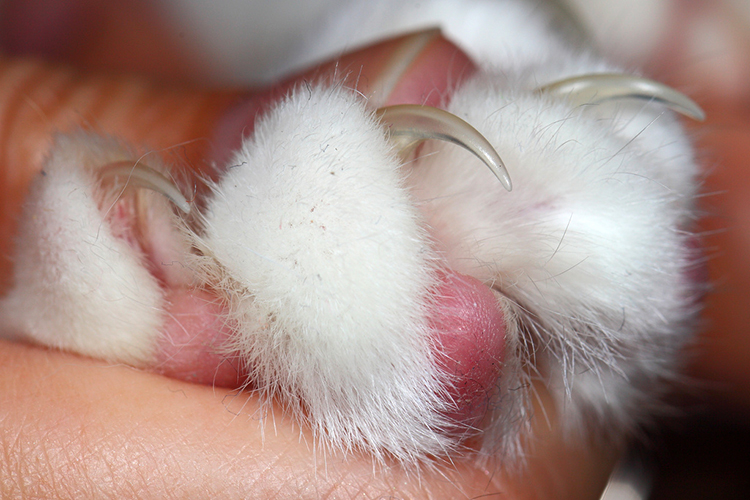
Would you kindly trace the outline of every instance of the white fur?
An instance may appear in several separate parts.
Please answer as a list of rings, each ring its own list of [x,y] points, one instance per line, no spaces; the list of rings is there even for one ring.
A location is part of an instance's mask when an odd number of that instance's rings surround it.
[[[387,450],[402,459],[413,459],[426,453],[445,453],[451,442],[438,431],[446,425],[438,411],[449,407],[441,390],[426,327],[428,292],[434,287],[433,264],[435,257],[403,180],[403,173],[382,128],[355,93],[337,87],[300,89],[259,122],[255,133],[235,155],[225,176],[216,187],[206,214],[204,237],[195,244],[213,260],[201,263],[206,272],[203,282],[210,287],[219,281],[229,297],[239,335],[235,342],[251,370],[253,382],[267,395],[277,394],[318,432],[345,449],[366,442],[373,451]],[[225,277],[217,279],[216,263]]]
[[[561,408],[570,416],[562,422],[571,428],[594,422],[625,430],[653,411],[655,397],[678,364],[679,349],[691,336],[696,291],[685,274],[692,263],[685,228],[691,221],[697,168],[688,144],[671,115],[660,106],[642,103],[619,110],[612,106],[572,108],[566,101],[538,95],[533,89],[549,81],[548,73],[532,67],[517,72],[524,76],[480,75],[456,90],[449,109],[472,124],[492,142],[505,160],[514,182],[514,190],[509,194],[471,157],[456,149],[438,144],[425,148],[412,170],[410,184],[447,255],[450,267],[483,280],[516,302],[519,320],[539,344],[540,369],[549,368],[549,382]],[[600,65],[573,62],[567,75],[586,73]]]
[[[101,191],[94,169],[114,161],[132,159],[132,154],[115,141],[89,135],[59,136],[40,174],[32,185],[21,214],[14,258],[13,289],[0,302],[0,328],[4,334],[28,338],[32,341],[99,358],[142,365],[151,357],[162,321],[163,298],[161,288],[143,264],[142,256],[114,235],[98,203],[96,191]]]
[[[456,449],[440,411],[449,410],[426,327],[429,297],[436,284],[435,269],[443,265],[478,278],[506,297],[507,348],[503,387],[522,377],[519,366],[534,362],[562,409],[563,424],[574,430],[593,422],[617,435],[647,417],[679,362],[679,350],[689,339],[695,306],[686,272],[690,262],[686,230],[692,220],[697,170],[688,142],[675,119],[660,106],[641,102],[578,107],[533,91],[537,86],[563,77],[617,69],[595,57],[570,50],[537,22],[525,31],[529,11],[519,3],[507,1],[504,21],[510,32],[483,62],[484,71],[455,90],[449,109],[476,127],[493,143],[508,166],[515,188],[509,193],[467,152],[441,144],[427,144],[415,161],[400,167],[385,133],[357,93],[334,85],[299,89],[258,123],[255,134],[246,140],[218,182],[193,240],[198,254],[184,256],[200,283],[221,293],[232,311],[227,321],[238,330],[233,345],[241,351],[251,371],[251,382],[265,397],[278,396],[326,442],[345,449],[364,448],[381,457],[387,451],[406,462]],[[136,363],[147,360],[161,326],[162,293],[132,249],[113,238],[96,205],[89,165],[103,164],[111,146],[101,141],[76,143],[95,152],[91,159],[62,139],[32,189],[21,223],[13,291],[0,304],[5,328],[38,341],[90,355]],[[508,423],[526,412],[524,391],[512,391],[495,412],[491,433],[496,440],[514,440],[518,429]],[[516,50],[525,39],[535,51]]]

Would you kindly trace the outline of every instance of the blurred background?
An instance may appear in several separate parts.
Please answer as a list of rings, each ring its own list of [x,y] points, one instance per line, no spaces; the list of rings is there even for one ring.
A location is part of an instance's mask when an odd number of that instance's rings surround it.
[[[707,298],[703,331],[690,360],[690,389],[679,397],[679,411],[648,432],[642,447],[656,474],[652,499],[750,498],[750,279],[750,169],[745,166],[750,155],[750,0],[529,0],[529,12],[551,7],[555,25],[578,43],[590,43],[627,67],[636,67],[692,96],[706,109],[709,119],[702,125],[687,124],[696,139],[705,173],[702,207],[705,217],[700,223],[713,290]],[[380,39],[416,29],[440,26],[445,34],[470,55],[482,58],[501,26],[504,4],[491,0],[392,0],[240,1],[209,2],[200,0],[30,0],[24,1],[0,0],[0,53],[9,56],[35,56],[97,71],[138,73],[162,80],[214,86],[260,86]]]

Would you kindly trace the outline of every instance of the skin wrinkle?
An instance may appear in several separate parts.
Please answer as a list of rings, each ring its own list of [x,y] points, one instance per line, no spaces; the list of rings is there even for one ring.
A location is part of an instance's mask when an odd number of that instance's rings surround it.
[[[49,439],[45,439],[44,442],[50,442],[52,454],[45,459],[45,463],[50,464],[51,471],[56,477],[59,484],[58,488],[63,488],[69,491],[72,498],[77,495],[84,496],[104,495],[104,491],[111,490],[114,483],[111,479],[113,466],[107,464],[107,457],[103,454],[107,449],[102,444],[109,436],[103,436],[94,440],[89,440],[84,418],[79,418],[77,422],[71,422],[65,425],[76,426],[77,439],[73,440],[60,441],[57,437],[54,429],[49,429]],[[84,479],[83,484],[69,483],[66,478],[75,477],[80,474]],[[61,467],[54,467],[57,463],[68,464]],[[109,470],[109,474],[103,475],[103,469]],[[89,412],[82,412],[82,417]]]
[[[0,429],[3,429],[3,436],[2,440],[4,452],[2,464],[0,464],[0,480],[4,491],[10,490],[14,484],[20,487],[23,494],[30,479],[23,475],[24,468],[22,462],[21,457],[37,456],[34,454],[26,454],[21,451],[24,443],[22,438],[23,432],[23,428],[27,426],[27,417],[22,418],[18,426],[17,432],[14,432],[12,438],[9,438],[7,429],[12,429],[12,426],[5,421],[10,420],[6,415],[0,422]],[[18,452],[15,456],[13,452]]]
[[[96,497],[110,491],[113,498],[126,495],[140,496],[158,491],[168,492],[176,498],[183,489],[185,478],[200,477],[200,471],[184,465],[194,463],[177,461],[173,436],[164,435],[163,445],[157,449],[150,449],[148,442],[137,433],[138,423],[131,428],[131,433],[118,433],[114,430],[95,444],[86,444],[93,450],[84,462],[98,464],[95,474],[91,474],[91,467],[87,467],[96,491]],[[160,418],[155,418],[154,421],[159,422]],[[123,461],[126,456],[129,460]],[[108,488],[102,486],[107,484]]]
[[[282,453],[277,455],[276,455],[270,460],[267,463],[259,473],[257,479],[252,481],[250,485],[252,489],[259,487],[263,488],[263,484],[267,484],[266,477],[272,477],[271,484],[277,484],[278,482],[273,479],[273,473],[280,463],[285,455]]]

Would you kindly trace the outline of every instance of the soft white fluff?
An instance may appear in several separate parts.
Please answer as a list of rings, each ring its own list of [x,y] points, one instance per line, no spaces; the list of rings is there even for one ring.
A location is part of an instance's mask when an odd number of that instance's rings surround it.
[[[253,383],[267,396],[278,395],[319,433],[343,448],[364,446],[377,453],[387,450],[403,460],[447,451],[451,442],[438,431],[445,425],[438,411],[446,408],[426,328],[427,293],[434,287],[433,264],[434,256],[415,207],[404,186],[399,164],[382,128],[356,93],[337,88],[300,88],[258,124],[254,136],[243,144],[215,189],[205,217],[205,233],[197,245],[212,261],[201,263],[206,272],[205,285],[219,285],[229,295],[238,336],[234,341],[251,369]],[[216,279],[216,263],[224,277]]]
[[[437,238],[446,249],[450,267],[479,278],[515,301],[520,322],[538,344],[539,369],[547,370],[547,382],[564,413],[563,424],[573,429],[593,422],[616,430],[607,431],[616,436],[653,411],[665,378],[673,376],[682,346],[689,340],[695,313],[696,289],[688,280],[692,251],[685,230],[692,220],[697,170],[690,147],[675,120],[662,106],[642,102],[573,108],[567,101],[537,94],[533,89],[560,77],[601,70],[601,63],[571,58],[567,65],[550,72],[560,61],[537,67],[518,68],[514,74],[478,75],[455,92],[449,109],[471,123],[493,143],[508,166],[515,188],[508,194],[476,160],[457,148],[436,144],[424,148],[410,175],[410,183]]]
[[[151,357],[163,319],[163,296],[158,283],[145,267],[141,255],[113,233],[103,213],[114,199],[104,200],[94,169],[115,161],[132,159],[133,155],[115,141],[92,135],[77,134],[58,137],[42,170],[32,184],[21,215],[14,257],[13,288],[0,302],[0,329],[3,335],[9,335],[99,358],[142,365]],[[100,208],[98,200],[108,204]]]

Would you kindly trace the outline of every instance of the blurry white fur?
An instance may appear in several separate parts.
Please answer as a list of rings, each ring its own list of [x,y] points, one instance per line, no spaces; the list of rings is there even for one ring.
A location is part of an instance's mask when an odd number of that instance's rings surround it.
[[[500,151],[513,178],[514,190],[507,194],[487,172],[475,166],[456,150],[431,153],[441,145],[423,149],[423,159],[415,164],[409,180],[438,241],[446,248],[450,268],[476,277],[515,301],[521,327],[538,343],[537,369],[549,369],[550,384],[569,429],[597,423],[624,432],[653,411],[665,378],[671,378],[680,364],[680,349],[690,338],[697,309],[697,284],[690,282],[689,271],[696,263],[687,228],[692,224],[697,170],[689,144],[673,116],[658,104],[642,103],[572,107],[566,101],[537,94],[536,86],[567,76],[609,69],[583,55],[564,62],[554,59],[498,75],[479,75],[456,91],[448,109],[470,122]]]
[[[119,237],[106,220],[106,212],[121,193],[103,190],[95,170],[111,162],[133,159],[133,153],[114,140],[81,134],[58,137],[40,175],[32,185],[20,220],[14,259],[14,288],[0,302],[0,322],[4,335],[27,337],[37,342],[99,358],[141,365],[149,360],[155,347],[158,332],[163,322],[163,292],[156,280],[144,265],[143,256]],[[161,197],[155,197],[153,203],[162,204]]]
[[[679,365],[679,350],[689,340],[695,309],[694,285],[687,279],[692,259],[688,230],[692,221],[697,171],[690,145],[675,118],[659,104],[640,101],[583,106],[536,92],[538,86],[569,76],[617,70],[592,54],[570,49],[540,22],[532,22],[522,2],[506,1],[502,21],[514,30],[497,33],[506,43],[489,47],[483,71],[453,91],[449,110],[472,124],[490,140],[507,164],[515,189],[509,193],[467,153],[441,144],[426,145],[417,159],[401,167],[383,129],[356,91],[335,85],[300,89],[263,118],[235,156],[214,191],[193,241],[199,254],[184,256],[200,284],[223,293],[231,309],[229,320],[237,329],[235,343],[249,364],[253,383],[267,396],[276,395],[327,442],[344,449],[365,448],[380,457],[386,451],[407,462],[454,450],[458,443],[447,435],[445,378],[436,364],[426,321],[437,269],[442,265],[477,278],[501,294],[507,322],[505,389],[536,370],[551,389],[569,430],[611,428],[614,435],[627,431],[653,411],[664,386]],[[146,363],[159,330],[162,295],[138,257],[111,237],[96,210],[88,165],[105,162],[99,140],[79,143],[94,150],[78,169],[70,164],[69,142],[61,141],[34,186],[26,206],[16,257],[16,287],[1,303],[6,328],[40,342],[107,359]],[[516,442],[516,416],[525,414],[526,392],[505,393],[491,420],[485,451]]]

